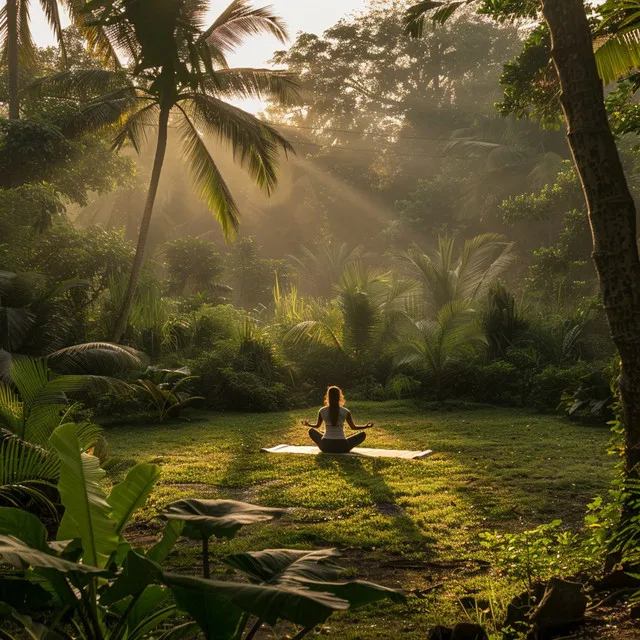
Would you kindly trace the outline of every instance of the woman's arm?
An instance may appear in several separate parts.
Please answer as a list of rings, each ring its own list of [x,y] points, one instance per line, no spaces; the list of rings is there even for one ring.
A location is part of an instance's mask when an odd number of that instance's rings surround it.
[[[315,424],[311,424],[308,419],[303,419],[301,423],[305,426],[311,427],[316,429],[320,427],[323,421],[322,415],[320,410],[318,413],[317,419],[317,423]]]
[[[374,422],[370,422],[363,425],[356,425],[353,420],[352,416],[350,412],[348,412],[346,417],[346,421],[353,430],[361,430],[370,428],[374,426]]]

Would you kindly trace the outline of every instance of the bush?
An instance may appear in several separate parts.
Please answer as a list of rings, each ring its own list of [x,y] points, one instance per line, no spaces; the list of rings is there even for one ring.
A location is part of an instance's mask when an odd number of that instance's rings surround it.
[[[193,374],[199,378],[194,383],[195,392],[205,398],[206,405],[210,409],[259,412],[284,410],[292,406],[293,401],[289,390],[283,382],[284,370],[275,361],[269,345],[261,343],[258,348],[253,340],[240,343],[230,340],[217,342],[213,349],[193,362],[191,367]]]
[[[549,365],[534,376],[531,391],[528,402],[535,409],[541,411],[555,411],[560,403],[563,392],[575,382],[591,372],[594,365],[584,362],[580,362],[568,368],[564,368],[553,365]]]
[[[473,396],[476,401],[499,404],[505,404],[509,405],[518,404],[520,395],[520,375],[516,367],[511,363],[502,360],[498,360],[489,364],[477,367],[473,389]]]

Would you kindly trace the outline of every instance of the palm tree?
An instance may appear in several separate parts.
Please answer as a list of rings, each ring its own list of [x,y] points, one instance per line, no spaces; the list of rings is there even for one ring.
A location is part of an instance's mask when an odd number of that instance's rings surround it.
[[[6,57],[8,72],[8,87],[9,119],[18,119],[20,115],[19,70],[21,64],[28,66],[33,64],[35,48],[30,31],[29,0],[7,0],[6,5],[0,11],[0,40]],[[88,41],[90,50],[100,55],[104,62],[113,64],[114,68],[119,68],[120,64],[114,51],[100,26],[86,24],[83,17],[84,0],[40,0],[41,7],[58,42],[63,63],[66,67],[67,59],[59,6],[64,6],[74,23]]]
[[[487,345],[484,332],[473,311],[467,308],[463,301],[451,301],[442,306],[434,318],[425,318],[413,321],[406,333],[394,361],[397,367],[409,366],[426,374],[433,383],[436,399],[441,401],[444,396],[444,382],[452,364],[466,357],[474,357],[476,345]]]
[[[202,17],[209,8],[210,0],[175,0],[163,4],[161,9],[151,0],[97,0],[91,3],[87,23],[100,25],[114,47],[131,60],[133,70],[129,79],[107,71],[64,72],[38,84],[37,89],[68,92],[102,87],[108,91],[82,108],[81,119],[90,124],[110,123],[124,112],[123,121],[113,145],[119,150],[128,140],[138,152],[151,126],[158,126],[156,151],[133,264],[126,293],[112,332],[112,341],[119,342],[124,332],[133,302],[144,257],[147,238],[166,151],[170,119],[177,132],[185,158],[200,193],[228,236],[238,228],[238,209],[212,155],[201,137],[201,132],[211,135],[231,150],[259,187],[270,194],[276,185],[279,151],[286,153],[294,150],[278,132],[247,112],[225,101],[236,98],[270,98],[285,102],[297,97],[296,84],[289,73],[267,69],[229,68],[225,57],[248,36],[268,32],[284,43],[288,35],[281,20],[267,9],[253,8],[248,0],[234,0],[208,28],[203,28]]]
[[[289,329],[284,340],[294,344],[304,342],[323,346],[365,368],[381,353],[385,346],[393,342],[400,324],[406,320],[405,310],[409,299],[417,287],[415,282],[407,280],[392,280],[390,273],[355,262],[346,266],[338,283],[334,286],[335,298],[330,305],[315,304],[304,306],[298,316],[300,320]]]
[[[301,246],[301,257],[291,255],[287,256],[296,267],[306,284],[309,280],[314,289],[314,295],[330,296],[334,285],[339,279],[346,265],[358,261],[363,257],[364,251],[363,244],[351,249],[346,243],[339,243],[333,240],[326,239],[319,242],[316,248]]]
[[[465,241],[460,251],[456,253],[456,240],[454,236],[438,236],[438,249],[433,257],[416,250],[407,253],[403,258],[409,266],[409,273],[420,281],[424,296],[424,316],[435,319],[445,305],[455,302],[468,305],[480,297],[485,295],[491,285],[516,259],[513,243],[506,242],[505,238],[498,234],[481,234]]]

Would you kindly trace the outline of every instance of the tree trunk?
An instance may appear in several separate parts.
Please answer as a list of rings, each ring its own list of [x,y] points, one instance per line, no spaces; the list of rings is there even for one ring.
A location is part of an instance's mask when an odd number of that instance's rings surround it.
[[[136,251],[128,284],[123,303],[112,332],[111,341],[117,344],[120,340],[125,331],[135,296],[138,282],[143,262],[153,209],[167,146],[168,123],[170,111],[170,107],[162,107],[160,113],[157,146],[146,202],[139,232],[139,236]]]
[[[7,0],[6,8],[7,30],[7,50],[8,84],[9,119],[19,119],[19,71],[18,48],[18,0]]]
[[[568,125],[568,140],[586,199],[593,238],[593,254],[612,338],[619,352],[621,364],[620,391],[625,440],[625,471],[628,476],[638,477],[640,469],[640,264],[636,242],[636,212],[605,110],[603,87],[596,68],[591,34],[582,0],[542,0],[543,13],[552,37],[552,54],[562,89],[562,104]]]

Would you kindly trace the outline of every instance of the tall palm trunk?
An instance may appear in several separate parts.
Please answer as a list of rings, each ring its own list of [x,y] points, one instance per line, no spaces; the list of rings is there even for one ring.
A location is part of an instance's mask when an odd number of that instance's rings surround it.
[[[145,206],[139,232],[139,236],[135,255],[127,288],[120,312],[114,325],[111,337],[112,342],[118,343],[125,331],[133,303],[143,262],[152,214],[167,146],[168,125],[170,106],[163,106],[160,111],[157,147]]]
[[[569,126],[568,140],[586,199],[593,238],[593,254],[610,330],[621,359],[620,394],[623,413],[625,440],[625,471],[628,476],[640,476],[640,264],[636,242],[636,212],[605,111],[603,89],[596,67],[591,34],[582,0],[542,0],[543,13],[552,35],[552,54],[562,89],[562,105]]]
[[[7,30],[7,49],[8,83],[9,119],[19,119],[19,84],[18,37],[18,0],[7,0],[6,8]]]

